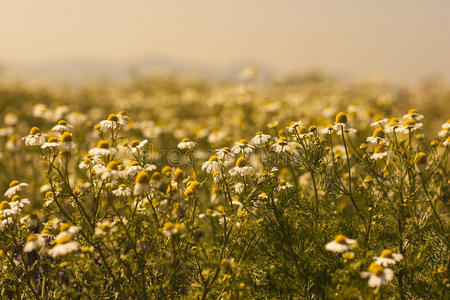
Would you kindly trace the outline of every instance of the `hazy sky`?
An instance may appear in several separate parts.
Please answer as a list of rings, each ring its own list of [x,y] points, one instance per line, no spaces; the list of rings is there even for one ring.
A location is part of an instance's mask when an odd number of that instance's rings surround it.
[[[191,0],[165,1],[116,0],[0,0],[0,64],[38,64],[56,61],[93,59],[126,62],[131,62],[144,57],[166,57],[183,63],[221,68],[227,65],[248,60],[258,62],[280,71],[305,70],[317,68],[327,71],[356,75],[375,74],[394,79],[415,79],[427,74],[440,74],[450,79],[450,0],[316,0],[312,1],[264,0]]]

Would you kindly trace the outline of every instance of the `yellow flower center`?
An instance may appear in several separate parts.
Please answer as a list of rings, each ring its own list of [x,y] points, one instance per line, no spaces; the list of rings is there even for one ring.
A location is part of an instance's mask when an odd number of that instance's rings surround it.
[[[59,120],[57,124],[58,125],[67,125],[67,122],[64,120]]]
[[[148,174],[144,171],[140,171],[136,177],[136,183],[139,184],[148,184],[150,178],[149,178]]]
[[[424,152],[420,152],[416,154],[414,158],[414,163],[418,165],[426,165],[427,161],[427,156]]]
[[[384,138],[385,136],[384,130],[381,128],[376,128],[373,133],[373,137]]]
[[[246,145],[248,144],[248,141],[246,139],[242,139],[238,141],[240,142],[238,143]]]
[[[335,241],[337,243],[342,244],[346,244],[346,240],[347,238],[346,236],[342,234],[338,234],[335,238],[334,242]]]
[[[56,137],[52,136],[48,138],[47,142],[50,143],[57,143],[58,141],[58,139]]]
[[[0,203],[0,210],[10,209],[11,208],[9,202],[5,200],[1,202]]]
[[[71,226],[71,224],[69,223],[62,223],[60,226],[60,232],[63,232],[68,230]]]
[[[300,126],[297,130],[298,134],[303,134],[308,133],[308,128],[305,126]]]
[[[181,142],[188,142],[191,140],[187,137],[186,137],[182,139]]]
[[[112,121],[117,122],[119,120],[117,115],[115,114],[110,114],[107,119],[108,121]]]
[[[97,145],[97,148],[105,149],[109,149],[109,145],[108,141],[104,140],[100,140]]]
[[[218,161],[218,157],[215,155],[214,155],[210,156],[211,157],[207,160],[210,161]]]
[[[397,118],[391,118],[388,125],[389,127],[398,126],[399,124],[399,119]]]
[[[14,186],[18,185],[21,183],[17,180],[12,180],[9,185],[10,188]]]
[[[382,275],[384,270],[382,266],[374,262],[372,262],[368,269],[373,275],[378,276]]]
[[[119,164],[119,162],[112,160],[114,161],[110,161],[107,165],[106,168],[112,170],[118,170]]]
[[[61,137],[61,139],[60,137],[61,142],[65,143],[63,142],[71,142],[73,139],[72,134],[68,132],[64,132]]]
[[[29,132],[29,135],[35,135],[40,133],[41,132],[39,128],[37,127],[32,127]]]
[[[374,153],[383,153],[387,151],[387,147],[386,143],[382,142],[384,143],[380,143],[374,150]]]
[[[100,229],[104,232],[106,233],[110,232],[112,228],[111,224],[107,223],[104,223],[100,225]]]
[[[151,179],[154,181],[160,181],[161,179],[162,178],[160,173],[156,171],[151,175]]]
[[[413,119],[410,119],[403,121],[403,123],[402,123],[404,127],[414,126],[417,122]]]
[[[137,139],[133,140],[130,142],[130,146],[132,147],[136,147],[140,144],[139,140],[135,140]]]
[[[70,242],[71,241],[71,237],[67,236],[64,236],[54,241],[54,244],[58,245],[62,245]]]
[[[388,249],[384,249],[381,253],[381,257],[384,258],[392,258],[393,256],[393,254],[392,250]]]
[[[237,160],[235,165],[238,167],[242,167],[246,166],[247,163],[244,157],[239,157]]]
[[[184,176],[184,172],[180,169],[176,169],[174,172],[174,178],[176,181],[180,181],[183,180]]]
[[[335,119],[336,123],[347,123],[348,119],[347,121],[347,116],[344,112],[340,112],[336,115]]]
[[[417,114],[418,112],[418,110],[414,108],[408,110],[408,114],[412,115],[413,114]]]
[[[30,234],[27,238],[27,242],[37,241],[36,240],[38,239],[37,235],[33,234]]]

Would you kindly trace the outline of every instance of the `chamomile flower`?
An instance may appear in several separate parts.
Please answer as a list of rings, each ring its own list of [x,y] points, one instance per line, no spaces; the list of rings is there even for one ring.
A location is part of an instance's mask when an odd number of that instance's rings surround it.
[[[16,215],[17,214],[19,209],[18,208],[17,206],[13,206],[7,201],[5,200],[0,202],[0,215],[7,217]]]
[[[127,174],[129,176],[133,176],[137,174],[138,173],[143,170],[143,168],[139,163],[138,161],[133,160],[127,163],[126,175]]]
[[[45,150],[46,149],[51,149],[55,150],[59,149],[61,145],[60,144],[58,138],[52,136],[48,138],[47,142],[44,143],[41,147],[41,149]]]
[[[99,126],[102,130],[107,130],[109,129],[114,130],[120,127],[121,125],[119,122],[119,117],[115,114],[110,114],[106,120],[104,120],[100,121]]]
[[[296,152],[297,144],[298,143],[293,142],[289,142],[286,137],[283,136],[279,138],[271,147],[272,150],[277,153],[288,153],[292,154]]]
[[[361,272],[360,274],[362,278],[369,278],[368,282],[368,286],[372,288],[380,287],[380,286],[384,285],[390,281],[394,278],[394,273],[391,269],[387,268],[383,268],[379,263],[378,265],[375,261],[369,266],[368,271]]]
[[[279,191],[286,190],[293,188],[293,187],[294,186],[285,180],[283,179],[279,181],[278,184],[277,190]]]
[[[218,158],[216,155],[212,155],[208,160],[202,164],[202,170],[209,174],[214,174],[212,173],[216,172],[220,171],[220,163],[218,162]]]
[[[68,152],[72,152],[76,149],[77,145],[73,142],[73,138],[71,133],[69,132],[65,132],[61,135],[60,140],[60,147],[63,151]]]
[[[37,215],[34,213],[30,213],[21,218],[20,221],[22,224],[26,224],[29,227],[37,227],[39,223],[39,219]]]
[[[45,242],[44,238],[40,235],[36,234],[31,234],[27,237],[27,241],[23,249],[23,251],[27,253],[41,248],[45,243]]]
[[[64,120],[60,120],[53,128],[52,126],[52,131],[58,134],[61,134],[65,132],[69,132],[71,131],[73,127],[70,125]]]
[[[324,128],[320,130],[320,134],[326,136],[326,135],[330,135],[334,132],[335,128],[334,128],[333,124],[328,124],[327,127]]]
[[[345,113],[341,112],[340,112],[336,115],[335,120],[335,122],[334,129],[338,135],[342,134],[342,130],[343,131],[349,134],[352,134],[356,132],[356,128],[355,130],[348,122],[347,116]]]
[[[419,121],[423,119],[425,117],[416,110],[418,109],[411,108],[413,109],[409,109],[407,114],[403,115],[403,119],[413,119],[417,121]]]
[[[297,136],[301,139],[305,138],[309,136],[313,135],[313,131],[312,133],[306,126],[299,126],[296,131],[295,134],[295,136]]]
[[[93,167],[99,161],[94,159],[93,155],[89,154],[87,154],[83,157],[85,158],[79,163],[78,167],[81,169],[88,169]]]
[[[386,142],[382,142],[376,146],[374,150],[374,152],[371,156],[371,159],[375,160],[379,160],[384,158],[388,156],[390,152],[389,153],[389,148]]]
[[[117,189],[113,190],[112,193],[114,196],[119,197],[127,197],[131,196],[131,189],[127,187],[128,186],[124,184],[120,184]]]
[[[373,144],[377,144],[382,141],[387,142],[387,140],[385,137],[384,129],[380,127],[377,127],[373,132],[372,136],[366,138],[366,141]]]
[[[402,126],[400,127],[399,131],[404,134],[408,134],[422,128],[423,126],[423,124],[422,123],[418,123],[415,119],[408,119],[402,122]]]
[[[136,196],[138,196],[148,192],[150,187],[149,182],[150,182],[150,178],[148,174],[144,171],[140,171],[137,175],[136,177],[134,190],[133,193]]]
[[[123,127],[126,127],[128,124],[128,122],[130,119],[125,111],[121,110],[117,115],[118,119],[118,123]]]
[[[63,256],[68,254],[79,249],[79,243],[75,241],[74,242],[70,236],[62,236],[52,241],[52,245],[54,245],[54,247],[49,250],[48,253],[50,256],[54,258],[58,256]]]
[[[145,139],[140,142],[138,141],[140,140],[132,140],[129,144],[129,145],[131,148],[132,153],[135,153],[140,151],[148,142],[149,141]]]
[[[396,131],[400,129],[401,127],[399,119],[394,117],[395,118],[391,118],[385,129],[385,133],[391,133]]]
[[[239,157],[236,162],[235,167],[233,168],[229,171],[230,175],[235,177],[238,176],[248,176],[253,174],[254,170],[251,166],[247,166],[247,162],[244,157]]]
[[[427,163],[427,156],[424,152],[420,152],[416,154],[414,158],[414,162],[415,168],[417,172],[422,172],[426,169]]]
[[[236,154],[245,153],[251,153],[254,151],[255,147],[252,145],[250,145],[246,139],[242,139],[235,143],[235,145],[231,148],[231,152]]]
[[[388,118],[384,118],[381,116],[377,116],[373,119],[375,120],[369,125],[372,127],[379,127],[384,128],[386,124],[390,123]]]
[[[234,159],[234,155],[231,151],[229,147],[223,147],[225,148],[215,150],[215,153],[218,158],[219,159],[225,161],[225,162],[230,161]]]
[[[98,237],[99,236],[103,236],[111,234],[117,231],[117,227],[116,227],[114,222],[110,222],[106,220],[104,221],[96,224],[95,231],[94,235]]]
[[[184,137],[178,145],[177,144],[178,149],[183,150],[190,150],[196,147],[197,143],[193,141],[192,142],[189,138],[185,137],[185,139]]]
[[[261,146],[267,143],[271,139],[271,135],[267,134],[265,134],[261,131],[258,131],[256,134],[250,141],[251,144],[257,146]]]
[[[287,127],[288,132],[293,133],[301,126],[303,126],[304,123],[302,121],[298,121],[296,122],[292,121],[289,126],[290,127]]]
[[[26,183],[22,183],[17,180],[14,180],[10,182],[8,190],[4,193],[4,196],[8,198],[12,198],[15,195],[23,190],[24,188],[30,186]]]
[[[39,128],[37,127],[32,127],[28,135],[22,138],[26,146],[32,147],[35,146],[40,146],[44,144],[45,143],[46,135],[42,134]]]
[[[341,253],[352,250],[357,244],[357,240],[348,238],[344,235],[340,234],[336,236],[334,240],[330,242],[325,245],[325,249],[331,252],[340,253]]]
[[[97,144],[97,147],[93,148],[89,150],[89,154],[93,155],[94,156],[104,156],[113,155],[118,151],[114,148],[110,147],[108,141],[104,140],[100,140]]]
[[[375,262],[380,265],[384,267],[386,267],[391,264],[395,264],[403,259],[403,255],[398,253],[393,253],[393,251],[389,249],[384,249],[381,253],[381,255],[379,256],[374,256]]]

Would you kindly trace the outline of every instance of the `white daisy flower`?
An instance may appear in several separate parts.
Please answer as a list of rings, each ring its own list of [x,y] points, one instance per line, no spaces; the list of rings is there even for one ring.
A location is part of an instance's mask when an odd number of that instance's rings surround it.
[[[120,111],[117,115],[118,119],[118,123],[123,127],[126,127],[128,123],[128,122],[130,119],[127,115],[125,111]]]
[[[40,146],[44,144],[46,139],[46,135],[42,134],[39,128],[37,127],[32,127],[28,135],[22,138],[26,146],[32,147],[35,146]]]
[[[296,152],[298,144],[294,142],[290,142],[285,138],[287,137],[280,137],[276,142],[276,143],[271,146],[271,149],[277,153],[288,153],[292,154]]]
[[[190,139],[186,137],[181,140],[181,142],[176,146],[181,150],[190,150],[196,147],[197,143],[193,141],[190,140]]]
[[[131,189],[127,187],[128,186],[124,184],[120,184],[117,189],[113,190],[112,193],[114,196],[119,197],[127,197],[131,196]]]
[[[239,142],[235,143],[235,145],[231,148],[231,152],[236,154],[243,153],[250,153],[254,151],[255,147],[249,144],[247,140],[243,139],[242,138]]]
[[[20,209],[16,206],[12,206],[8,201],[5,200],[0,202],[0,215],[6,217],[12,216],[17,214],[19,210]]]
[[[55,246],[49,250],[48,253],[50,256],[54,258],[58,256],[63,256],[79,249],[79,243],[71,240],[73,239],[69,236],[63,236],[51,242]]]
[[[94,236],[104,236],[113,233],[117,231],[117,227],[116,227],[114,222],[110,222],[106,220],[104,221],[96,224]]]
[[[334,240],[330,242],[325,245],[325,249],[332,252],[338,253],[342,253],[348,251],[352,249],[357,245],[357,241],[354,239],[350,239],[345,236],[346,235],[340,234],[336,236]]]
[[[71,131],[73,127],[70,125],[64,120],[60,120],[53,128],[52,126],[52,131],[54,131],[56,133],[61,134],[65,132],[69,132]]]
[[[368,282],[368,286],[372,288],[380,287],[380,286],[384,285],[390,281],[394,278],[394,271],[388,268],[384,268],[380,265],[375,262],[374,262],[369,266],[368,271],[361,272],[360,274],[362,278],[369,278]]]
[[[393,251],[389,249],[386,249],[382,251],[380,256],[374,256],[375,262],[380,265],[384,267],[386,267],[391,264],[395,264],[403,259],[403,255],[398,253],[393,253]]]
[[[250,140],[250,144],[257,146],[262,146],[267,143],[271,139],[271,135],[267,134],[265,134],[261,131],[258,131],[254,137]]]
[[[108,141],[104,140],[100,140],[98,143],[96,148],[93,148],[89,150],[89,154],[93,155],[94,156],[104,156],[113,155],[118,151],[114,148],[110,147]]]
[[[10,182],[8,190],[4,193],[4,196],[8,198],[10,198],[23,190],[23,188],[30,186],[26,183],[22,183],[17,180],[14,180]]]
[[[387,142],[387,138],[386,140],[385,135],[383,128],[379,127],[375,129],[372,136],[366,138],[366,141],[372,144],[377,144],[384,141],[385,142]]]
[[[285,180],[283,179],[279,181],[277,189],[278,191],[285,190],[292,188],[294,188],[292,187],[294,186]]]
[[[239,157],[236,162],[236,166],[229,171],[230,175],[235,177],[238,176],[248,176],[253,174],[254,173],[254,169],[250,166],[247,166],[247,163],[244,157]]]
[[[375,117],[374,121],[369,125],[372,127],[379,127],[384,128],[384,127],[387,123],[388,125],[389,119],[381,117]]]
[[[292,121],[289,126],[290,127],[287,127],[288,132],[293,133],[301,126],[303,126],[304,123],[302,121],[298,121],[296,122]]]
[[[240,194],[243,193],[244,189],[244,184],[239,182],[237,183],[233,186],[233,188],[236,194]]]
[[[77,145],[73,142],[73,138],[71,133],[69,132],[65,132],[61,135],[60,140],[60,148],[66,152],[73,152],[77,147]]]
[[[340,112],[336,115],[334,129],[338,135],[342,134],[342,130],[343,131],[349,134],[353,134],[357,131],[348,123],[347,115],[345,113],[341,112]]]
[[[45,242],[44,238],[40,235],[35,234],[31,234],[27,237],[27,241],[23,249],[23,251],[27,253],[40,248],[45,244]]]
[[[415,119],[408,119],[404,121],[403,121],[402,125],[399,129],[399,133],[400,132],[404,134],[408,134],[411,132],[413,132],[422,128],[423,126],[423,124],[422,123],[418,123]]]
[[[202,170],[209,174],[214,174],[212,173],[216,172],[220,171],[220,163],[218,162],[218,158],[216,155],[212,155],[208,160],[202,164]]]
[[[321,135],[331,135],[334,131],[335,130],[333,125],[332,124],[328,124],[326,128],[324,128],[319,131]]]
[[[39,219],[37,215],[33,213],[31,213],[26,215],[20,219],[20,223],[28,225],[26,226],[28,227],[37,227],[39,223]]]
[[[416,154],[414,158],[414,162],[415,168],[417,172],[424,172],[422,171],[426,170],[427,164],[427,156],[424,152],[420,152]]]
[[[148,192],[150,187],[149,182],[150,182],[150,178],[146,172],[144,171],[142,171],[137,174],[135,182],[136,182],[135,185],[133,193],[136,196],[138,196]]]
[[[138,173],[143,170],[143,168],[139,163],[139,162],[134,160],[129,162],[128,162],[127,166],[126,173],[128,176],[133,176],[137,174]]]
[[[120,127],[121,125],[119,122],[119,117],[115,114],[110,114],[106,120],[104,120],[100,121],[99,126],[102,130],[107,130],[109,129],[114,130]]]
[[[226,161],[224,162],[230,161],[234,159],[234,155],[231,151],[229,147],[225,147],[221,149],[216,149],[215,152],[216,156],[221,160]]]
[[[409,109],[407,114],[403,115],[403,119],[405,120],[409,119],[413,119],[417,121],[419,121],[423,119],[424,117],[423,115],[419,113],[416,109],[412,108],[414,109]]]
[[[388,156],[390,152],[387,144],[388,143],[382,142],[376,146],[374,150],[374,152],[371,156],[371,159],[375,160],[379,160],[384,158]]]
[[[60,144],[58,138],[52,136],[48,138],[47,142],[44,143],[41,147],[41,149],[45,150],[46,149],[51,149],[55,150],[59,149],[61,145]]]
[[[144,139],[146,140],[144,140],[140,142],[138,140],[134,140],[129,143],[129,145],[131,148],[132,153],[135,153],[140,151],[148,142],[148,140]]]

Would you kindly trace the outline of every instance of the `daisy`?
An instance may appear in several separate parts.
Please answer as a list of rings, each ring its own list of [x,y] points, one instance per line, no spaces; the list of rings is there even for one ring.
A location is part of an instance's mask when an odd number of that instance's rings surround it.
[[[380,127],[384,128],[384,127],[389,121],[389,119],[385,118],[384,118],[381,116],[377,116],[373,119],[375,120],[369,125],[372,127]]]
[[[380,144],[379,143],[375,149],[374,148],[374,153],[371,155],[371,159],[376,160],[378,160],[383,159],[383,158],[388,156],[389,154],[389,150],[387,144],[388,143],[382,142]]]
[[[61,149],[65,151],[66,152],[72,152],[76,149],[77,145],[73,142],[73,138],[71,133],[69,132],[65,132],[61,135],[60,140]]]
[[[65,132],[70,132],[73,127],[70,125],[64,120],[60,120],[53,128],[52,126],[52,131],[54,131],[56,133],[61,134]]]
[[[271,149],[277,153],[287,152],[288,153],[292,154],[296,152],[297,144],[293,142],[288,142],[286,137],[283,137],[283,136],[279,138],[276,143],[271,146]]]
[[[398,118],[391,118],[386,128],[385,129],[385,133],[391,133],[395,131],[401,127]]]
[[[33,213],[30,213],[21,218],[20,221],[22,224],[26,224],[29,227],[37,227],[39,223],[39,219],[37,215]]]
[[[37,127],[32,127],[28,135],[22,138],[26,146],[32,147],[33,146],[40,146],[45,143],[46,136],[42,134],[41,133],[40,129]]]
[[[233,168],[229,171],[230,175],[235,177],[238,176],[248,176],[253,174],[254,170],[251,166],[247,166],[247,163],[244,157],[239,157],[236,162],[235,167]]]
[[[119,197],[129,197],[131,194],[131,189],[126,186],[125,184],[120,184],[117,189],[113,190],[112,193],[114,196]]]
[[[12,217],[8,216],[6,216],[0,213],[0,231],[3,231],[8,225],[13,223],[14,221]]]
[[[212,155],[208,160],[202,164],[202,170],[209,174],[214,174],[212,173],[216,172],[220,171],[220,165],[218,161],[218,157],[216,155]]]
[[[233,188],[236,194],[240,194],[244,192],[244,184],[239,182],[237,183],[233,186]]]
[[[334,240],[330,242],[325,245],[326,250],[337,253],[342,253],[348,251],[352,249],[357,245],[357,241],[354,239],[350,239],[345,236],[346,235],[340,234],[336,236]]]
[[[278,191],[285,190],[289,189],[293,187],[290,183],[283,179],[279,181],[277,189]]]
[[[13,206],[7,201],[5,200],[0,202],[0,215],[7,217],[15,215],[18,213],[18,208],[17,206]]]
[[[387,141],[385,138],[385,134],[383,128],[378,127],[373,131],[373,135],[371,137],[367,137],[366,140],[368,142],[374,144],[376,144],[383,141]]]
[[[143,168],[139,163],[139,162],[134,160],[129,162],[128,162],[127,166],[126,173],[128,176],[133,176],[137,174],[138,173],[143,170]]]
[[[388,268],[384,268],[380,265],[375,262],[374,262],[369,266],[368,271],[361,272],[360,274],[362,278],[369,278],[368,282],[368,286],[372,288],[379,287],[383,285],[392,280],[394,276],[394,272],[390,269]]]
[[[403,255],[398,253],[393,253],[393,251],[389,249],[384,249],[379,257],[378,256],[374,256],[375,262],[380,265],[384,267],[386,267],[391,264],[395,264],[403,259]]]
[[[186,137],[181,140],[181,142],[176,146],[181,150],[190,150],[194,148],[198,144],[195,142],[190,140],[190,139]]]
[[[423,124],[422,123],[418,123],[415,119],[408,119],[402,122],[402,126],[400,127],[399,131],[404,134],[408,134],[422,128],[423,126]]]
[[[347,133],[352,134],[356,132],[356,128],[355,130],[348,122],[347,116],[345,113],[341,112],[340,112],[336,115],[334,129],[338,135],[342,134],[342,130],[343,131]]]
[[[107,119],[108,120],[104,120],[100,121],[99,126],[102,130],[105,130],[110,129],[114,130],[120,127],[121,125],[119,122],[119,117],[115,114],[110,114]]]
[[[27,237],[27,241],[23,249],[23,251],[27,253],[40,248],[45,244],[45,241],[43,237],[39,235],[35,234],[31,234]]]
[[[46,149],[59,149],[60,145],[58,138],[52,136],[48,138],[47,142],[44,143],[41,147],[41,149],[45,150]]]
[[[14,195],[11,199],[11,200],[10,204],[12,208],[16,208],[21,209],[26,205],[30,204],[30,201],[26,198],[20,198],[22,197],[18,195]]]
[[[132,153],[135,153],[140,151],[148,142],[148,140],[144,139],[146,140],[144,140],[140,142],[138,140],[134,140],[129,143],[129,144],[131,148]]]
[[[215,153],[217,157],[221,160],[225,161],[229,161],[233,159],[234,158],[234,154],[231,152],[229,147],[223,147],[225,148],[215,150]]]
[[[250,141],[251,144],[257,146],[261,146],[265,144],[270,140],[271,136],[267,134],[265,134],[261,131],[258,131],[256,134]]]
[[[127,115],[125,111],[120,111],[117,115],[118,119],[118,123],[123,127],[126,127],[128,123],[128,122],[130,119]]]
[[[100,140],[98,143],[96,148],[91,148],[93,149],[89,150],[89,154],[93,155],[94,156],[104,156],[113,155],[118,151],[114,148],[111,148],[109,145],[108,141],[104,140]]]
[[[296,131],[296,133],[300,139],[307,138],[305,137],[309,136],[313,135],[313,131],[312,133],[306,126],[299,126]]]
[[[243,139],[241,139],[231,148],[231,152],[236,154],[243,153],[252,153],[255,148],[255,147],[249,144],[247,140]]]
[[[333,132],[335,130],[333,125],[332,124],[328,124],[326,128],[321,129],[320,132],[323,135],[331,135]]]
[[[50,256],[54,258],[61,255],[65,255],[70,253],[79,249],[79,245],[76,241],[72,241],[72,238],[69,236],[63,236],[55,240],[51,244],[55,246],[49,250],[48,253]]]
[[[98,161],[94,161],[93,158],[94,157],[90,154],[86,154],[84,157],[84,158],[79,164],[79,168],[82,169],[88,169],[93,167]]]
[[[413,119],[417,121],[419,121],[423,119],[424,117],[423,115],[419,113],[416,109],[412,108],[414,109],[409,109],[407,114],[403,115],[403,119]]]
[[[94,236],[104,236],[117,231],[117,227],[114,226],[115,224],[106,220],[104,221],[96,224]]]
[[[414,158],[414,162],[415,168],[417,172],[422,172],[426,169],[427,161],[427,156],[424,152],[420,152],[416,154]]]
[[[288,132],[293,133],[296,131],[297,131],[298,128],[304,124],[302,121],[298,121],[296,122],[292,121],[289,126],[288,128],[287,126]]]
[[[149,190],[149,183],[150,179],[148,175],[145,171],[140,171],[137,175],[136,177],[134,190],[133,193],[136,196],[138,196],[148,192]]]
[[[22,183],[17,180],[14,180],[10,182],[8,190],[4,193],[4,196],[8,198],[10,198],[23,190],[23,188],[30,186],[26,183]]]
[[[120,164],[119,162],[113,160],[109,162],[108,163],[105,168],[102,169],[100,173],[103,180],[110,179],[117,179],[121,177],[122,177],[122,172],[119,170]]]

